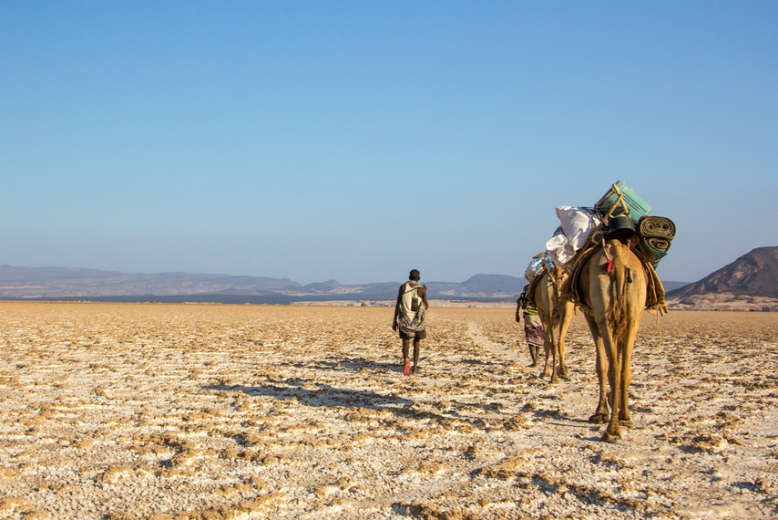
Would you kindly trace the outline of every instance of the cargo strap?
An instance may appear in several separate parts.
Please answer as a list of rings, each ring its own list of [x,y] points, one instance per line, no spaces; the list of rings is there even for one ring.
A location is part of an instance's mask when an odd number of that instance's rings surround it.
[[[590,240],[585,248],[579,251],[575,258],[571,275],[564,281],[561,293],[561,297],[578,305],[586,312],[591,314],[591,310],[582,303],[582,298],[578,291],[578,279],[583,266],[592,255],[603,248],[601,240],[596,241]],[[665,290],[652,265],[641,251],[633,247],[631,248],[643,265],[646,276],[647,288],[646,309],[650,312],[665,315],[668,311],[665,301]]]
[[[617,185],[613,183],[612,188],[617,196],[617,200],[613,204],[608,212],[603,219],[603,223],[607,223],[609,219],[613,214],[620,204],[626,215],[626,216],[630,216],[629,208],[624,200],[624,196],[634,190],[631,188],[623,193],[621,193]]]

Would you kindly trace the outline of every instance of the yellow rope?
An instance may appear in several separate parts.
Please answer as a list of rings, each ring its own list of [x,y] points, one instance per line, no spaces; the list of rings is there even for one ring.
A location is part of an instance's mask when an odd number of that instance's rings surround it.
[[[630,212],[629,208],[624,200],[624,196],[634,190],[631,188],[625,192],[621,193],[617,185],[613,183],[612,188],[617,196],[617,200],[613,204],[603,220],[604,223],[606,223],[620,204],[626,215],[630,217]]]

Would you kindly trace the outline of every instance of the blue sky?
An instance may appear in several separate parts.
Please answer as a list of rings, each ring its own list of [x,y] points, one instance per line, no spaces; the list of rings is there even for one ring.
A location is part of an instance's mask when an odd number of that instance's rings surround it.
[[[774,2],[372,2],[89,1],[23,2],[0,0],[0,263],[21,266],[69,266],[133,272],[186,271],[290,278],[301,283],[335,279],[343,283],[403,281],[411,268],[419,268],[425,281],[462,281],[476,273],[522,275],[531,256],[541,251],[558,224],[554,206],[592,206],[616,180],[626,181],[662,215],[675,220],[679,234],[657,272],[666,280],[694,282],[757,247],[778,245],[778,4]]]

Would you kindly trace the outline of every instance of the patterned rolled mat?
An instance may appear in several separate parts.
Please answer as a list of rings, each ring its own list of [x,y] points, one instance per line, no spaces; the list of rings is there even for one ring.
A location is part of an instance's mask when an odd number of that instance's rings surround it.
[[[647,238],[643,237],[638,245],[639,249],[646,257],[649,262],[656,268],[662,258],[666,256],[671,244],[669,240],[654,238]]]
[[[645,238],[658,238],[665,239],[668,241],[672,241],[676,233],[676,227],[673,221],[666,217],[654,216],[646,216],[641,218],[638,224],[638,231],[641,236]]]
[[[653,249],[660,252],[666,252],[670,248],[671,242],[668,240],[661,238],[645,238],[649,246]]]

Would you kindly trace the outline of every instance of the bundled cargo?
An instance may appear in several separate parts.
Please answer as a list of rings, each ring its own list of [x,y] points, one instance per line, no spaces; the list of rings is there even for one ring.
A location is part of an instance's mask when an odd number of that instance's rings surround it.
[[[560,219],[562,229],[572,250],[576,252],[582,248],[586,243],[591,232],[600,225],[600,220],[596,214],[590,208],[586,208],[566,206],[555,207],[556,216]]]
[[[652,206],[644,200],[631,188],[622,181],[616,181],[611,188],[595,205],[595,210],[600,216],[603,222],[607,224],[607,221],[613,216],[625,215],[631,217],[634,222],[638,223],[642,217],[652,215]]]
[[[548,250],[533,257],[525,271],[524,278],[530,283],[538,276],[542,274],[544,270],[553,271],[554,265]]]
[[[588,208],[565,206],[554,208],[561,224],[554,233],[552,237],[546,244],[546,248],[555,264],[564,266],[572,260],[577,252],[585,245],[592,231],[600,225],[600,221],[595,212]]]
[[[656,268],[663,257],[667,254],[676,231],[675,225],[669,218],[652,216],[653,208],[629,186],[624,181],[617,181],[599,201],[592,208],[582,207],[560,206],[555,209],[561,224],[546,243],[546,251],[535,256],[525,271],[525,277],[529,282],[542,273],[544,269],[551,270],[556,266],[567,268],[574,262],[579,251],[586,246],[593,232],[601,233],[611,239],[615,238],[626,242],[637,235],[638,243],[636,248],[648,262]]]
[[[595,209],[602,219],[606,232],[610,236],[629,236],[636,232],[639,239],[638,248],[646,258],[656,268],[663,257],[667,254],[676,231],[674,223],[669,219],[664,217],[652,216],[652,206],[648,203],[623,181],[616,181],[611,188],[595,205]]]
[[[657,216],[652,216],[650,217],[642,217],[638,223],[639,232],[641,236],[661,238],[671,241],[674,239],[676,232],[676,228],[674,222],[668,218]]]
[[[676,228],[674,222],[668,218],[657,216],[649,216],[641,218],[638,224],[638,233],[641,239],[638,247],[640,250],[653,265],[656,268],[661,260],[667,253],[676,234]]]

